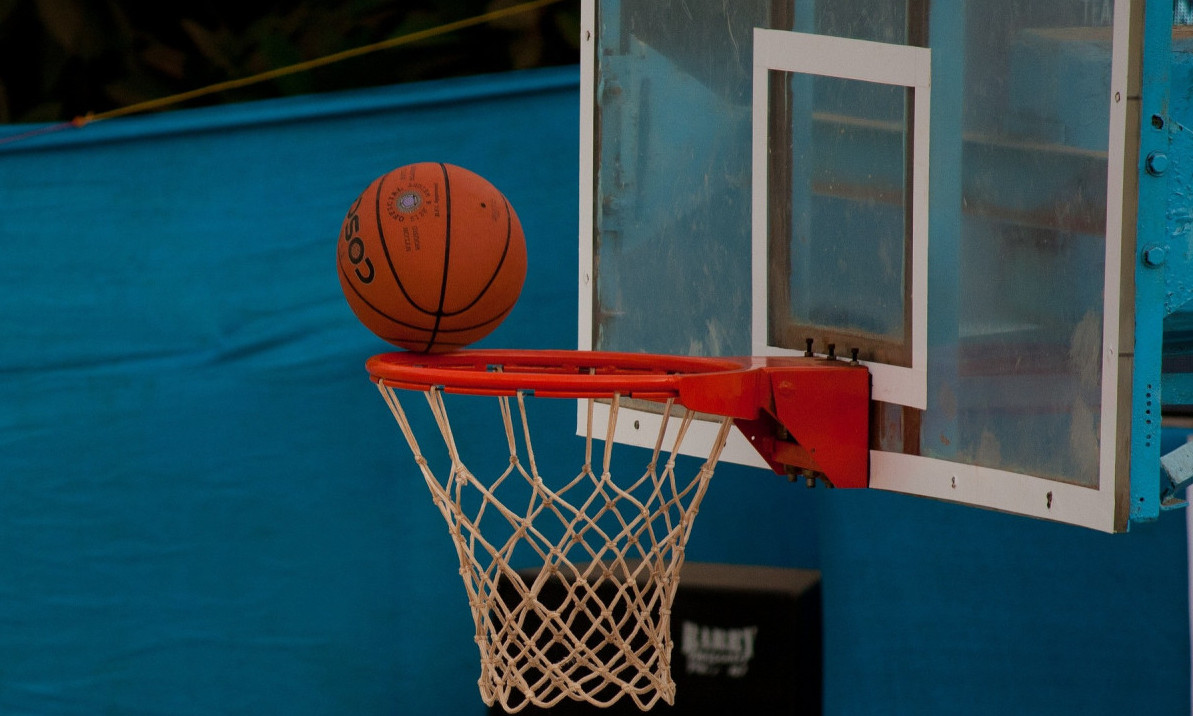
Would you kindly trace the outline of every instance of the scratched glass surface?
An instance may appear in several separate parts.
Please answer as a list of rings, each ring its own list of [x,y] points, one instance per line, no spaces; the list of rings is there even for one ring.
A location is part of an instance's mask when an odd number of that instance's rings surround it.
[[[771,3],[758,0],[689,0],[683,1],[629,0],[599,3],[597,22],[597,195],[594,203],[596,262],[594,346],[601,349],[708,355],[749,354],[752,70],[753,28],[770,23]]]
[[[831,342],[843,356],[857,348],[862,359],[907,367],[911,365],[908,266],[910,234],[907,185],[910,90],[905,87],[811,75],[771,71],[770,111],[784,120],[771,123],[769,193],[773,200],[768,225],[768,261],[773,275],[768,283],[770,313],[767,344],[792,349],[804,348],[810,338],[819,353]]]
[[[933,83],[927,411],[877,406],[873,446],[1094,486],[1098,462],[1110,95],[1112,0],[1015,0],[939,3],[922,0],[827,0],[812,2],[626,0],[598,3],[597,36],[594,345],[601,349],[702,354],[742,354],[750,351],[750,202],[752,27],[769,27],[891,43],[927,45],[933,52]],[[886,292],[888,312],[876,311],[870,331],[897,337],[906,310],[896,255],[890,254],[889,283],[844,282],[833,289],[863,302],[869,289]],[[905,96],[836,108],[845,119],[890,122],[907,109]],[[848,227],[853,214],[822,220],[825,256],[832,257],[841,235],[866,232]],[[794,289],[797,269],[806,275],[825,276],[813,250],[793,248],[788,280]],[[871,226],[896,225],[906,217],[906,203],[886,218],[872,211]],[[842,184],[863,169],[852,159],[838,163]],[[890,118],[865,115],[880,104],[893,107]],[[896,182],[890,196],[907,192]],[[897,164],[889,155],[882,172]]]
[[[1017,0],[1005,3],[970,2],[951,18],[939,18],[932,37],[950,33],[963,40],[960,45],[934,44],[936,54],[933,102],[961,106],[960,118],[944,110],[933,113],[933,130],[945,151],[934,153],[932,193],[946,208],[933,214],[929,284],[929,407],[921,419],[919,448],[923,454],[1094,487],[1098,476],[1109,127],[1112,2],[1077,0],[1048,3]]]

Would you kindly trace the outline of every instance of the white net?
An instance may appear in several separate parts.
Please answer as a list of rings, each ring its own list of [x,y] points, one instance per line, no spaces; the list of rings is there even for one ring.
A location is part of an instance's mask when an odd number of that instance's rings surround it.
[[[676,457],[694,416],[665,403],[657,439],[645,471],[619,481],[612,472],[612,440],[605,441],[600,466],[593,467],[594,402],[590,399],[582,468],[574,477],[549,485],[536,465],[524,394],[496,397],[509,451],[508,465],[490,477],[477,477],[462,461],[441,389],[426,390],[426,400],[447,450],[450,466],[442,477],[436,477],[422,451],[396,389],[378,384],[446,521],[458,553],[462,575],[474,619],[481,660],[480,692],[486,704],[498,703],[510,713],[532,705],[548,708],[566,698],[606,707],[626,696],[645,711],[661,700],[671,705],[676,689],[670,673],[671,653],[670,615],[688,536],[732,422],[724,418],[705,462],[688,478],[676,476]],[[606,435],[614,435],[621,401],[615,395],[609,406]],[[530,570],[514,568],[523,559]]]

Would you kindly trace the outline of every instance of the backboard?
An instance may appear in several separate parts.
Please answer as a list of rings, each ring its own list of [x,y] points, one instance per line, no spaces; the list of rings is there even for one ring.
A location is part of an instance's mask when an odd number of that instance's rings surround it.
[[[1136,333],[1138,207],[1149,188],[1140,186],[1141,143],[1147,143],[1147,88],[1142,86],[1144,7],[1139,0],[1008,0],[1003,2],[900,0],[587,0],[583,3],[580,192],[579,349],[715,356],[856,353],[872,372],[870,486],[1113,531],[1158,512],[1159,344],[1143,360]],[[753,451],[739,440],[721,459],[761,465]],[[1148,465],[1147,488],[1132,485],[1132,461]],[[631,426],[617,440],[639,442]],[[1137,364],[1156,364],[1154,381]],[[636,424],[646,426],[653,418],[645,408]]]

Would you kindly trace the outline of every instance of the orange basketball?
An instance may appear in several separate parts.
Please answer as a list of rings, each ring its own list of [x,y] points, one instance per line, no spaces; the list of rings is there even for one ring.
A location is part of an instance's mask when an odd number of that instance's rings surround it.
[[[403,166],[375,179],[348,210],[338,243],[337,260],[342,289],[353,311],[366,327],[385,340],[406,349],[423,352],[443,352],[470,344],[489,334],[510,313],[519,296],[525,278],[527,262],[525,243],[520,221],[504,196],[483,177],[457,166],[429,162]]]

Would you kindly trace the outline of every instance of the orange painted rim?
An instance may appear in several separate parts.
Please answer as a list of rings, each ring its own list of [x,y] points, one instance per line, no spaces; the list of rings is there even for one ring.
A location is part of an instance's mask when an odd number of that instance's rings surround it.
[[[522,392],[544,397],[603,398],[619,395],[654,400],[663,400],[678,397],[680,384],[685,376],[748,370],[750,365],[735,359],[592,351],[540,350],[465,350],[436,354],[393,352],[374,356],[367,361],[366,368],[374,381],[390,387],[423,391],[435,388],[451,393],[482,395],[512,395]]]

